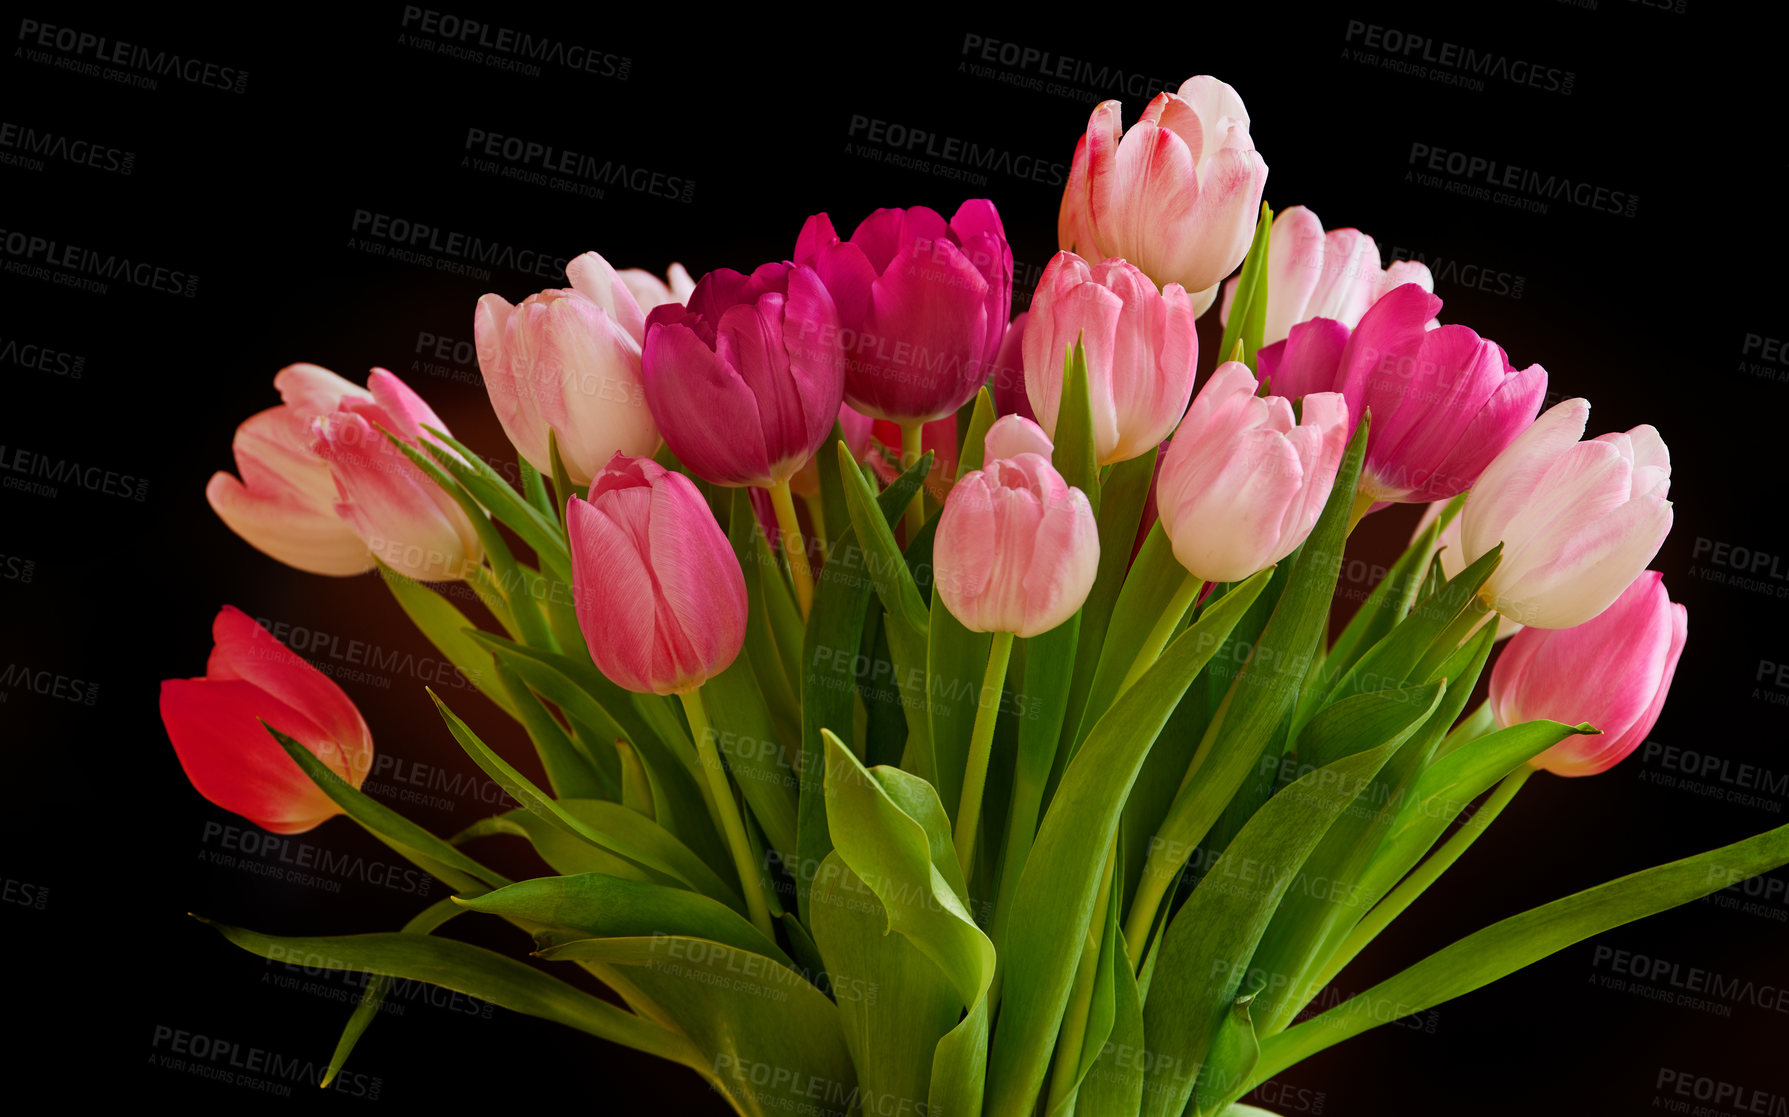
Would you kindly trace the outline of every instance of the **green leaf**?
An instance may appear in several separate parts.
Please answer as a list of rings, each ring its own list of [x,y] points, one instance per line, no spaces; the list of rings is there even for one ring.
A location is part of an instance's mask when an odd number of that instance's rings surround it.
[[[622,801],[625,806],[656,821],[655,794],[650,775],[635,749],[622,736],[617,736],[613,742],[621,771]]]
[[[559,450],[557,432],[549,425],[548,432],[548,450],[555,498],[554,503],[554,518],[558,520],[562,529],[568,529],[569,501],[575,495],[582,495],[573,484]]]
[[[706,1073],[708,1067],[700,1052],[686,1038],[558,980],[526,964],[471,944],[419,934],[383,933],[321,937],[272,936],[196,917],[246,951],[273,960],[296,957],[327,959],[332,968],[432,983],[521,1013],[543,1018]]]
[[[973,400],[973,410],[963,436],[963,441],[959,451],[959,463],[956,476],[960,478],[972,472],[983,468],[985,455],[985,436],[997,418],[989,390],[984,385]]]
[[[1438,518],[1413,540],[1400,557],[1388,570],[1358,609],[1330,648],[1315,680],[1318,686],[1326,689],[1340,674],[1354,665],[1359,656],[1379,642],[1394,626],[1405,618],[1418,598],[1436,541],[1463,503],[1463,496],[1452,501]],[[1299,723],[1309,720],[1307,715]]]
[[[557,521],[544,515],[527,502],[487,463],[469,448],[438,429],[424,425],[424,429],[444,445],[423,441],[421,446],[481,504],[513,531],[534,551],[541,565],[569,584],[571,580],[571,565],[562,527]]]
[[[520,472],[523,482],[523,492],[530,505],[543,514],[550,517],[557,517],[552,496],[548,493],[542,474],[524,457],[518,455]]]
[[[747,488],[734,489],[733,506],[727,534],[747,579],[748,607],[745,642],[738,660],[747,663],[769,709],[779,728],[788,727],[791,740],[799,731],[799,703],[772,624],[766,579],[782,583],[782,574],[752,511]]]
[[[392,978],[380,974],[367,983],[360,1000],[345,1026],[319,1085],[325,1088],[334,1080],[360,1039],[379,1012],[392,985]],[[455,897],[450,896],[434,903],[405,923],[400,933],[428,935],[462,911],[455,903]]]
[[[1259,1041],[1250,1010],[1264,983],[1252,971],[1250,976],[1221,1019],[1211,1045],[1210,1056],[1202,1067],[1195,1086],[1195,1098],[1221,1097],[1239,1092],[1259,1058]],[[1200,1111],[1206,1111],[1206,1106],[1199,1104]]]
[[[1229,361],[1238,342],[1244,343],[1243,360],[1253,371],[1262,338],[1268,297],[1267,286],[1269,238],[1272,221],[1272,211],[1264,202],[1249,252],[1244,260],[1235,298],[1231,306],[1218,351],[1218,361]]]
[[[1717,849],[1621,877],[1501,921],[1456,942],[1367,991],[1265,1041],[1254,1081],[1261,1081],[1327,1047],[1376,1026],[1424,1010],[1481,987],[1574,944],[1618,926],[1694,901],[1744,879],[1789,863],[1789,829],[1789,824]]]
[[[892,530],[877,506],[875,493],[859,471],[852,467],[848,448],[841,442],[839,449],[842,479],[850,512],[850,521],[865,552],[864,561],[885,611],[904,621],[911,629],[924,631],[928,624],[927,606],[907,566]],[[929,471],[931,458],[923,456],[920,463]]]
[[[479,838],[502,835],[523,838],[531,844],[539,857],[558,874],[565,875],[599,872],[643,882],[657,882],[666,878],[606,849],[591,844],[525,808],[517,809],[478,820],[453,837],[455,846]]]
[[[1087,497],[1097,518],[1101,509],[1099,466],[1093,423],[1089,373],[1086,354],[1078,337],[1073,346],[1065,352],[1063,381],[1053,439],[1052,463],[1070,486],[1080,489]]]
[[[368,796],[336,774],[303,744],[263,722],[276,741],[322,792],[382,843],[458,891],[477,890],[509,884],[508,879],[483,865],[420,826]]]
[[[855,1073],[833,1003],[800,974],[770,958],[713,941],[685,936],[576,939],[538,952],[542,958],[600,963],[618,968],[668,1014],[704,1059],[704,1072],[739,1113],[755,1117],[786,1117],[788,1113],[831,1114],[845,1117],[858,1093]]]
[[[1148,1060],[1142,1014],[1142,1003],[1136,979],[1128,963],[1116,964],[1112,972],[1113,1003],[1112,1023],[1106,1040],[1097,1052],[1097,1057],[1081,1082],[1076,1097],[1076,1113],[1082,1117],[1134,1117],[1141,1107],[1144,1082],[1143,1068]],[[1112,938],[1115,951],[1121,952],[1121,935],[1116,918],[1116,905],[1111,906],[1111,923],[1106,933]]]
[[[793,854],[797,847],[797,778],[784,759],[784,751],[750,663],[741,655],[723,672],[702,685],[716,743],[753,816],[775,850]]]
[[[466,631],[478,631],[458,608],[420,582],[398,573],[380,563],[380,577],[411,621],[452,664],[483,694],[513,719],[518,715],[513,701],[490,671],[490,657]]]
[[[498,661],[493,664],[495,676],[516,705],[517,717],[532,741],[556,798],[619,798],[619,788],[604,770],[596,767],[594,759],[581,754],[565,731],[515,673]]]
[[[1096,908],[1103,859],[1087,851],[1108,849],[1117,830],[1120,811],[1147,754],[1177,702],[1270,576],[1264,571],[1239,586],[1166,647],[1158,660],[1091,730],[1080,752],[1070,761],[1048,809],[1014,896],[1004,967],[1001,1025],[995,1034],[989,1066],[988,1113],[993,1117],[1027,1117],[1037,1099],[1069,996],[1075,969]]]

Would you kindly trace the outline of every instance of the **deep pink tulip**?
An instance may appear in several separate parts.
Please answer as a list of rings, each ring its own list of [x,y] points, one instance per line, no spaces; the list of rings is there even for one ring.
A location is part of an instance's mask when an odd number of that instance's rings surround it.
[[[874,420],[858,412],[847,404],[841,404],[837,417],[844,439],[854,460],[862,461],[871,446]],[[824,443],[790,479],[791,490],[796,495],[807,497],[819,494],[819,477],[816,461],[818,454],[836,452]],[[755,492],[752,499],[757,499]]]
[[[992,400],[996,414],[1002,416],[1016,414],[1035,421],[1036,417],[1031,407],[1027,393],[1024,373],[1023,352],[1024,334],[1029,315],[1027,311],[1016,315],[1006,331],[989,380]]]
[[[425,425],[446,432],[446,426],[425,401],[388,370],[375,368],[368,380],[371,398],[345,397],[336,411],[315,419],[313,450],[328,464],[339,495],[335,511],[350,525],[371,552],[394,571],[421,581],[464,580],[482,559],[482,545],[463,508],[384,437],[381,427],[414,446],[434,439],[422,429]]]
[[[970,630],[1032,636],[1055,628],[1081,608],[1097,573],[1099,546],[1097,525],[1085,493],[1068,485],[1047,459],[1032,452],[997,459],[959,479],[942,511],[934,547],[935,587],[949,611]]]
[[[372,766],[374,749],[369,730],[355,706],[339,687],[235,607],[225,606],[213,622],[214,646],[203,678],[163,680],[160,693],[161,718],[184,770],[195,789],[210,802],[277,834],[304,832],[342,811],[304,773],[261,724],[262,720],[303,744],[336,774],[358,789]]]
[[[570,288],[543,290],[513,307],[497,293],[481,296],[475,313],[474,332],[480,366],[495,413],[517,451],[544,476],[552,476],[548,432],[555,431],[563,464],[573,483],[584,486],[615,452],[647,456],[656,450],[660,435],[645,401],[640,365],[645,314],[627,284],[599,254],[588,251],[567,265]]]
[[[1176,93],[1159,93],[1128,132],[1122,129],[1121,104],[1113,99],[1096,106],[1074,156],[1059,213],[1058,245],[1091,259],[1121,257],[1132,262],[1158,284],[1179,283],[1189,293],[1195,314],[1202,314],[1215,297],[1219,283],[1243,261],[1253,236],[1268,168],[1253,147],[1246,108],[1233,87],[1206,75],[1186,81]]]
[[[206,488],[207,501],[227,526],[258,550],[290,566],[313,573],[337,576],[360,574],[376,565],[365,543],[336,511],[337,492],[327,464],[313,450],[312,420],[335,410],[343,399],[371,400],[371,394],[319,365],[299,363],[282,368],[273,381],[284,402],[251,417],[238,427],[231,447],[242,479],[221,471],[213,475]]]
[[[984,383],[1007,330],[1013,282],[1012,256],[996,207],[984,198],[963,202],[949,222],[927,207],[877,210],[857,226],[848,241],[841,241],[826,213],[809,217],[797,240],[794,261],[815,268],[837,307],[841,341],[846,355],[845,400],[865,414],[906,424],[937,419],[959,409]]]
[[[595,665],[613,682],[634,692],[664,694],[687,692],[728,667],[738,655],[745,635],[748,604],[743,574],[730,544],[694,484],[682,474],[669,472],[649,459],[617,455],[591,484],[588,501],[573,497],[568,510],[575,612]]]
[[[1519,436],[1481,473],[1461,513],[1461,536],[1465,558],[1472,562],[1502,541],[1502,559],[1479,595],[1500,613],[1533,628],[1558,629],[1579,626],[1607,609],[1655,557],[1674,520],[1668,497],[1671,467],[1668,449],[1653,426],[1646,425],[1580,442],[1591,405],[1578,397],[1552,407]]]
[[[1033,300],[1023,349],[1027,394],[1041,427],[1053,437],[1061,400],[1065,356],[1079,339],[1085,351],[1096,455],[1100,465],[1128,460],[1149,451],[1171,433],[1185,412],[1193,387],[1198,349],[1193,304],[1179,284],[1170,282],[1161,291],[1139,268],[1119,258],[1090,265],[1073,252],[1059,252],[1046,267]]]
[[[768,487],[788,480],[814,453],[832,429],[844,393],[844,359],[839,343],[838,317],[831,298],[813,268],[769,262],[748,275],[724,268],[707,274],[697,284],[686,306],[669,302],[649,315],[643,361],[646,400],[670,448],[691,472],[718,485]]]
[[[1687,634],[1687,609],[1669,600],[1660,572],[1643,571],[1608,608],[1583,624],[1561,629],[1528,628],[1513,637],[1492,670],[1489,699],[1498,726],[1506,727],[1541,718],[1569,724],[1588,722],[1603,732],[1599,735],[1574,736],[1551,748],[1529,763],[1563,776],[1593,775],[1611,768],[1641,744],[1661,713]]]
[[[670,265],[665,281],[641,268],[624,269],[616,273],[632,294],[643,312],[649,314],[655,307],[668,303],[686,303],[695,286],[694,281],[684,266],[675,262]]]
[[[1294,326],[1286,343],[1263,349],[1259,365],[1274,394],[1290,398],[1327,387],[1344,393],[1351,417],[1371,412],[1374,420],[1358,489],[1376,502],[1420,503],[1450,498],[1469,489],[1492,459],[1533,421],[1546,390],[1546,370],[1537,364],[1516,371],[1501,347],[1461,324],[1427,328],[1442,302],[1417,284],[1403,284],[1371,305],[1351,334],[1339,321],[1320,318]]]
[[[1398,286],[1411,282],[1432,293],[1435,285],[1427,265],[1413,260],[1394,261],[1389,267],[1381,267],[1379,248],[1371,236],[1349,227],[1325,232],[1317,216],[1303,206],[1293,206],[1276,215],[1272,224],[1268,260],[1268,304],[1265,317],[1264,344],[1285,340],[1294,325],[1316,318],[1333,319],[1352,330],[1369,307]],[[1240,276],[1226,282],[1220,316],[1226,326]]]
[[[1036,422],[1016,414],[1001,416],[992,424],[984,436],[984,462],[1014,457],[1024,453],[1034,453],[1050,461],[1053,453],[1053,444],[1050,438]]]
[[[1238,582],[1286,556],[1308,536],[1329,497],[1349,433],[1348,409],[1340,393],[1324,392],[1305,395],[1300,419],[1296,422],[1289,401],[1277,396],[1257,397],[1257,382],[1245,364],[1230,361],[1219,366],[1194,400],[1166,452],[1156,486],[1158,514],[1177,558],[1190,573],[1208,582]]]

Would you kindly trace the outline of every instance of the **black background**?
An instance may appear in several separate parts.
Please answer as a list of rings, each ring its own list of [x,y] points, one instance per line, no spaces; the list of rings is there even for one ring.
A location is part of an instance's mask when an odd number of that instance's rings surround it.
[[[322,1063],[349,1006],[287,985],[304,978],[231,948],[186,911],[282,934],[393,929],[425,902],[415,891],[350,874],[327,892],[212,863],[237,820],[197,797],[181,773],[155,712],[158,680],[202,674],[214,612],[226,602],[303,634],[313,660],[341,670],[359,640],[408,665],[345,680],[382,752],[417,773],[470,774],[424,696],[431,654],[374,578],[313,578],[262,557],[221,526],[202,497],[239,421],[277,402],[269,381],[284,364],[313,360],[358,381],[376,364],[398,372],[499,469],[515,468],[465,346],[438,359],[423,335],[469,343],[474,299],[492,289],[511,299],[563,282],[555,268],[462,276],[356,249],[355,212],[381,213],[564,259],[593,247],[618,266],[744,267],[788,254],[804,217],[825,209],[845,231],[876,206],[997,201],[1027,292],[1052,252],[1061,181],[1097,92],[1024,88],[1038,70],[981,58],[976,41],[1008,42],[1167,84],[1212,72],[1244,96],[1276,209],[1299,203],[1434,267],[1445,321],[1465,322],[1551,374],[1551,401],[1582,394],[1595,403],[1590,434],[1655,423],[1672,447],[1677,526],[1653,565],[1690,613],[1690,640],[1650,747],[1596,779],[1535,778],[1488,838],[1342,978],[1350,992],[1493,920],[1585,886],[1782,824],[1786,688],[1777,684],[1789,563],[1779,484],[1789,359],[1762,339],[1789,339],[1780,274],[1781,95],[1766,33],[1704,0],[1528,2],[1410,13],[1368,2],[1313,15],[1253,4],[1092,10],[1067,18],[840,14],[823,26],[778,10],[730,26],[671,7],[628,22],[594,7],[481,10],[456,2],[438,10],[614,56],[611,75],[551,65],[519,74],[417,47],[402,4],[310,16],[274,8],[207,20],[43,7],[25,17],[246,72],[240,92],[163,76],[153,91],[65,68],[92,56],[35,46],[14,17],[0,67],[3,122],[133,154],[129,175],[0,146],[0,352],[3,480],[20,451],[148,482],[142,500],[67,481],[52,495],[0,487],[0,661],[64,686],[0,688],[6,779],[3,933],[17,1068],[72,1094],[249,1104],[267,1095],[157,1065],[171,1029]],[[1432,1013],[1432,1029],[1385,1026],[1298,1066],[1256,1101],[1285,1114],[1672,1112],[1674,1080],[1730,1083],[1788,1108],[1789,906],[1783,874],[1594,939]],[[418,1001],[374,1025],[348,1067],[381,1102],[572,1104],[602,1112],[721,1112],[696,1077],[533,1019]],[[1586,182],[1639,200],[1630,215],[1554,200],[1538,213],[1425,185],[1410,176],[1415,143]],[[483,172],[465,160],[470,129],[519,137],[663,176],[587,198]],[[1368,24],[1541,66],[1543,89],[1491,76],[1474,90],[1362,60]],[[16,271],[15,231],[197,276],[191,297],[113,279],[100,294]],[[864,157],[865,118],[1004,149],[1012,168],[977,182]],[[1753,985],[1714,1013],[1610,989],[1614,949]],[[1362,591],[1415,523],[1413,508],[1375,515],[1357,536],[1348,585]],[[441,834],[467,826],[490,806],[464,787],[439,807],[396,805]],[[339,819],[293,841],[322,848],[389,860],[357,827]],[[447,685],[443,696],[498,742],[503,721],[481,697]],[[1667,746],[1729,763],[1697,789]],[[297,1086],[290,1101],[355,1109],[369,1099]],[[458,933],[508,950],[525,945],[462,919]],[[1727,800],[1746,780],[1774,782],[1755,805]],[[69,357],[27,368],[23,345]],[[1201,323],[1211,367],[1216,313]],[[1128,121],[1147,98],[1123,93]]]

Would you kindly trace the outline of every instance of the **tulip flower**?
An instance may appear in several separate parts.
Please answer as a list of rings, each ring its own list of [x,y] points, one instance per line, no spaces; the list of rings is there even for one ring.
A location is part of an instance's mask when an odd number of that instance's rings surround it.
[[[1112,259],[1090,265],[1072,252],[1059,252],[1045,269],[1032,302],[1030,323],[1023,341],[1027,396],[1042,428],[1053,437],[1061,402],[1065,356],[1078,340],[1084,345],[1097,460],[1103,465],[1136,458],[1161,442],[1177,426],[1193,390],[1198,347],[1192,303],[1179,284],[1170,282],[1161,292],[1141,270],[1124,260]]]
[[[1358,488],[1362,504],[1417,503],[1448,499],[1469,489],[1492,459],[1533,421],[1546,390],[1547,372],[1538,364],[1516,371],[1502,348],[1462,324],[1427,328],[1442,302],[1417,284],[1404,284],[1372,304],[1351,333],[1340,321],[1320,318],[1294,326],[1287,341],[1262,350],[1259,364],[1273,394],[1291,398],[1324,388],[1344,393],[1351,417],[1371,411],[1374,421]]]
[[[617,273],[643,312],[648,314],[658,306],[670,303],[686,303],[696,284],[682,263],[671,263],[665,281],[641,268],[626,269]]]
[[[1562,402],[1542,415],[1483,470],[1461,512],[1461,537],[1465,560],[1474,561],[1501,541],[1501,561],[1478,596],[1485,605],[1528,626],[1547,630],[1581,626],[1610,606],[1652,560],[1672,526],[1669,451],[1656,430],[1647,425],[1581,442],[1590,404],[1579,397]]]
[[[1068,485],[1046,457],[1024,451],[1011,458],[995,458],[958,480],[940,516],[933,553],[935,591],[954,617],[972,631],[995,633],[973,727],[961,799],[956,816],[955,844],[966,879],[969,875],[997,708],[1014,636],[1030,637],[1056,628],[1079,611],[1095,580],[1099,558],[1098,526],[1085,493]]]
[[[338,686],[235,607],[224,606],[213,623],[214,646],[203,678],[163,680],[160,693],[161,717],[184,771],[196,790],[209,801],[277,834],[303,833],[342,811],[303,771],[268,732],[262,721],[301,743],[338,776],[359,789],[372,765],[374,750],[369,730],[355,706]]]
[[[1015,316],[1004,337],[989,381],[993,404],[997,415],[1016,414],[1035,421],[1036,417],[1028,398],[1024,374],[1023,353],[1024,332],[1029,316],[1028,310]]]
[[[1687,609],[1670,601],[1658,572],[1647,570],[1626,587],[1611,606],[1582,624],[1562,629],[1529,628],[1515,635],[1491,671],[1489,701],[1500,728],[1542,718],[1569,724],[1590,722],[1601,734],[1568,737],[1528,763],[1563,776],[1593,775],[1611,768],[1642,743],[1660,714],[1687,636]]]
[[[1349,434],[1349,410],[1340,393],[1320,392],[1304,396],[1301,419],[1295,421],[1289,401],[1277,396],[1257,397],[1257,380],[1241,362],[1220,364],[1194,400],[1165,454],[1157,484],[1157,510],[1176,557],[1196,580],[1235,583],[1283,558],[1308,537],[1329,495]]]
[[[617,455],[591,484],[588,500],[572,498],[568,522],[575,611],[596,667],[621,687],[641,693],[668,694],[691,690],[730,665],[742,647],[748,611],[744,578],[732,548],[694,484],[681,474],[669,472],[649,459]]]
[[[1461,518],[1457,513],[1437,537],[1435,555],[1441,566],[1443,576],[1450,580],[1456,578],[1466,567],[1461,540]],[[1441,513],[1450,501],[1442,500],[1430,504],[1411,535],[1412,544]],[[1522,629],[1523,625],[1507,617],[1499,616],[1496,641],[1506,640]]]
[[[273,380],[284,402],[251,417],[238,427],[231,447],[242,479],[221,471],[213,475],[206,488],[207,501],[228,527],[258,550],[290,566],[312,573],[341,576],[363,573],[376,565],[365,543],[335,511],[336,491],[327,464],[312,451],[312,420],[334,410],[343,399],[371,400],[371,394],[321,366],[300,363],[283,368]]]
[[[570,288],[541,291],[514,307],[495,293],[479,298],[473,328],[481,371],[497,417],[517,451],[544,476],[552,476],[548,433],[554,431],[565,470],[575,485],[585,485],[613,454],[650,455],[658,447],[659,433],[645,399],[641,376],[641,347],[645,315],[626,281],[599,255],[588,251],[567,265]]]
[[[381,427],[415,447],[428,437],[424,425],[446,432],[446,425],[419,396],[388,370],[375,368],[368,380],[371,398],[347,397],[334,412],[313,421],[313,451],[328,464],[339,495],[335,511],[349,524],[375,556],[397,573],[422,581],[465,580],[482,560],[482,547],[472,523],[458,503],[385,438]]]
[[[1159,93],[1128,132],[1122,130],[1120,103],[1112,99],[1096,106],[1074,156],[1059,213],[1058,246],[1095,260],[1119,256],[1133,263],[1159,285],[1178,283],[1189,293],[1194,313],[1203,314],[1215,297],[1219,283],[1243,261],[1252,240],[1268,168],[1253,147],[1246,108],[1232,87],[1207,75],[1186,81],[1176,93]]]
[[[984,435],[984,463],[1004,458],[1014,458],[1025,453],[1031,453],[1050,461],[1053,453],[1053,442],[1037,423],[1021,415],[1009,414],[997,419]]]
[[[1276,215],[1272,224],[1267,266],[1268,302],[1265,320],[1264,345],[1285,340],[1294,325],[1317,318],[1332,319],[1351,329],[1359,323],[1365,311],[1387,293],[1404,284],[1413,283],[1432,293],[1433,277],[1425,263],[1401,259],[1382,269],[1378,247],[1371,236],[1349,227],[1325,232],[1317,216],[1303,206],[1294,206]],[[1220,318],[1226,326],[1239,278],[1231,278],[1225,285]]]

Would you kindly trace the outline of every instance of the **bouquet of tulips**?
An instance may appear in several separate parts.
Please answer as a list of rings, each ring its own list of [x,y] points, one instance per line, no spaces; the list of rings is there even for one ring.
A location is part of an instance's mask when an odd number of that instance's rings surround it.
[[[368,727],[340,689],[240,612],[224,608],[205,677],[164,683],[161,712],[182,765],[203,796],[279,834],[345,814],[452,891],[397,929],[306,939],[217,926],[238,947],[374,975],[329,1064],[341,1068],[395,978],[432,982],[689,1067],[741,1114],[1154,1115],[1253,1113],[1239,1099],[1314,1051],[1482,986],[1580,940],[1789,862],[1789,827],[1619,879],[1493,924],[1352,997],[1334,996],[1336,975],[1474,842],[1535,770],[1582,777],[1619,763],[1655,724],[1686,636],[1686,616],[1648,567],[1671,526],[1668,450],[1650,425],[1584,440],[1589,404],[1572,398],[1540,414],[1547,375],[1442,313],[1422,264],[1382,269],[1371,237],[1260,204],[1267,170],[1231,87],[1196,76],[1123,129],[1116,101],[1095,109],[1065,187],[1059,240],[1028,313],[1011,322],[1013,258],[993,203],[875,211],[843,239],[823,213],[800,228],[789,260],[662,281],[586,252],[568,267],[569,288],[477,303],[477,354],[496,414],[525,463],[513,487],[392,373],[376,369],[364,390],[314,365],[292,365],[274,380],[283,400],[237,430],[238,477],[219,473],[207,493],[223,521],[259,550],[302,570],[341,577],[377,569],[404,612],[534,744],[534,759],[501,755],[437,696],[446,731],[520,805],[445,838],[360,792],[374,753]],[[1397,502],[1431,505],[1412,542],[1337,633],[1329,623],[1346,544],[1362,517]],[[448,922],[503,919],[533,939],[532,961],[455,940]],[[1196,389],[1196,317],[1216,306],[1224,322],[1218,361]],[[532,877],[511,880],[485,863],[501,842],[531,850]],[[468,584],[483,625],[428,583]],[[575,968],[608,988],[606,999],[561,978]],[[1467,706],[1491,661],[1488,701]]]

